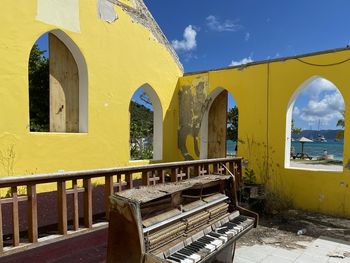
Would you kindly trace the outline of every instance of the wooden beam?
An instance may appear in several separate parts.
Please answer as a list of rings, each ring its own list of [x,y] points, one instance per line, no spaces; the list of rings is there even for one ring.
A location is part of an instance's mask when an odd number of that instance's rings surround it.
[[[58,228],[59,234],[63,235],[67,235],[67,204],[66,185],[66,181],[58,181],[57,184],[57,191],[58,211]]]
[[[79,228],[79,201],[78,203],[79,199],[79,193],[78,188],[77,179],[73,179],[72,181],[73,195],[73,228],[76,232]]]
[[[91,178],[85,178],[87,179],[83,179],[83,185],[85,189],[84,196],[84,226],[87,228],[92,228],[92,191]]]
[[[110,197],[114,192],[114,188],[113,177],[112,175],[110,176],[105,176],[105,207],[106,219],[109,220],[110,201]]]
[[[128,189],[132,189],[133,187],[133,178],[132,173],[127,172],[126,174],[125,172],[125,180],[127,184],[126,188]]]
[[[12,212],[13,218],[12,216],[13,222],[13,245],[14,247],[18,246],[20,242],[19,229],[19,217],[18,200],[17,187],[15,186],[13,187],[11,187],[11,191],[13,200],[13,208]]]
[[[28,236],[29,242],[34,243],[38,242],[38,225],[37,200],[36,185],[29,185],[27,186],[28,206],[27,210],[28,230]]]
[[[2,210],[1,197],[0,199],[0,254],[4,253],[3,252],[3,231],[2,216]]]

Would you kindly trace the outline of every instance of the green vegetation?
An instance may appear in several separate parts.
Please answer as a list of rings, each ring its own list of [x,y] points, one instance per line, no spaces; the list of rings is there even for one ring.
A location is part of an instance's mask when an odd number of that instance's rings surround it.
[[[153,159],[153,146],[152,142],[153,138],[153,111],[149,109],[143,105],[133,101],[131,101],[129,110],[130,112],[130,155],[132,160]]]
[[[227,140],[237,141],[238,135],[238,110],[237,106],[235,106],[228,111],[227,122]]]
[[[249,168],[247,167],[244,172],[243,178],[243,182],[246,184],[256,184],[256,178],[254,170],[251,168]]]
[[[35,131],[40,132],[45,131],[49,131],[49,60],[44,55],[45,51],[39,49],[38,44],[35,44],[32,49],[30,54],[28,70],[29,72],[29,91],[30,113],[30,131]]]
[[[345,127],[345,112],[342,112],[343,118],[338,120],[336,126],[338,127],[342,127],[344,129]],[[341,131],[339,131],[336,135],[336,139],[343,139],[344,137],[344,130]]]
[[[295,125],[294,121],[292,118],[291,131],[292,135],[300,135],[302,131],[302,129],[300,128],[296,128]]]

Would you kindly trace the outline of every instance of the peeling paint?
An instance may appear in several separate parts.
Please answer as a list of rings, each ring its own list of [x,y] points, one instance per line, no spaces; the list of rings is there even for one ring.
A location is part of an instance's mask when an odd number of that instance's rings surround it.
[[[191,160],[199,157],[200,153],[199,144],[199,137],[201,125],[204,114],[208,107],[210,103],[210,99],[208,97],[208,79],[207,75],[202,77],[199,77],[193,80],[191,86],[181,86],[179,93],[179,121],[178,142],[178,146],[185,160]],[[189,153],[192,152],[187,148],[186,141],[189,136],[193,137],[194,143],[194,154],[197,156],[193,156]]]
[[[324,193],[320,193],[319,196],[319,201],[322,202],[323,202],[325,198],[325,194]]]
[[[122,8],[132,19],[136,23],[140,24],[149,29],[151,34],[149,39],[155,40],[159,43],[165,46],[182,72],[184,71],[181,63],[177,54],[169,42],[159,26],[155,20],[145,4],[144,4],[143,0],[133,0],[131,4],[126,4],[125,1],[115,0],[105,0],[116,5]]]
[[[37,14],[36,19],[47,24],[54,25],[75,32],[80,32],[80,19],[79,0],[37,0]]]
[[[109,23],[112,23],[116,21],[118,17],[114,9],[114,4],[106,0],[98,0],[97,3],[97,12],[98,18],[99,18]]]

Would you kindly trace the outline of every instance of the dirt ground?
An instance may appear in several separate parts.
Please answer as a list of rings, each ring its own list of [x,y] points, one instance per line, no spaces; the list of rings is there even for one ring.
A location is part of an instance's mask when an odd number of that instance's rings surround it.
[[[237,247],[246,246],[252,246],[256,244],[265,245],[263,244],[290,249],[304,248],[301,241],[310,242],[321,236],[325,236],[350,242],[350,219],[340,218],[313,213],[296,210],[288,210],[288,211],[272,216],[267,216],[260,218],[259,226],[255,229],[252,230],[237,241]],[[306,233],[300,235],[297,234],[298,230],[302,230]]]

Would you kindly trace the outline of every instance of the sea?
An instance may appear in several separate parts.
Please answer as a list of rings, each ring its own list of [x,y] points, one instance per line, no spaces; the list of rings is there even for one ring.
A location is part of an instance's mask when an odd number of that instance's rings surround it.
[[[333,155],[335,160],[343,160],[343,156],[344,146],[343,141],[326,140],[328,141],[326,142],[315,142],[305,143],[304,146],[304,152],[313,157],[322,156],[325,150],[326,150],[329,155]],[[234,155],[236,154],[235,150],[236,142],[234,141],[228,140],[227,143],[227,155]],[[292,144],[292,145],[295,149],[295,153],[301,152],[301,143],[296,141],[295,140]]]

